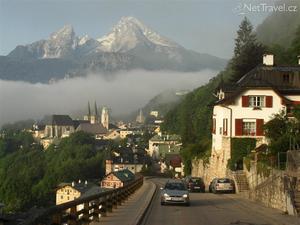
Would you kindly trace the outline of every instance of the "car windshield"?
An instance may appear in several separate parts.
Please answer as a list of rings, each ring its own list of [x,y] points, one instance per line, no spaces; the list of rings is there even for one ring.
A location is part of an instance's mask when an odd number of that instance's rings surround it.
[[[201,184],[202,182],[203,181],[199,178],[191,178],[191,181],[196,184]]]
[[[174,190],[184,190],[186,189],[183,183],[167,183],[165,187],[165,189]]]
[[[218,183],[231,183],[230,179],[224,178],[225,179],[220,179],[219,178]]]

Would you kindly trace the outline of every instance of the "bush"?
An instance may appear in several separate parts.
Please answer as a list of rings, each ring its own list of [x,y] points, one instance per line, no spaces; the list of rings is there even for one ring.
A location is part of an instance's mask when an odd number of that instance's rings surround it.
[[[231,157],[228,162],[228,168],[230,168],[232,170],[242,169],[243,163],[243,158],[247,156],[256,146],[256,139],[254,138],[232,138],[231,141]]]

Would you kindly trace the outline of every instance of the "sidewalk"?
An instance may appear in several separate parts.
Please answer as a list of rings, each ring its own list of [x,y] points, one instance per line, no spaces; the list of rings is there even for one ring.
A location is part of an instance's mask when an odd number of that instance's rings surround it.
[[[100,224],[109,225],[136,225],[139,221],[150,202],[153,195],[155,191],[156,187],[154,183],[148,180],[144,180],[144,182],[143,186],[136,191],[127,201],[116,209],[115,210],[114,208],[112,213],[108,213],[106,217],[101,217],[99,222],[92,222],[91,225],[96,225]]]

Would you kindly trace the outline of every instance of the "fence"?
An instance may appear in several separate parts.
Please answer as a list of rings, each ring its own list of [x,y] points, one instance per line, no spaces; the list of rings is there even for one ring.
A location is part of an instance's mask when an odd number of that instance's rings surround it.
[[[113,208],[117,208],[117,206],[122,204],[127,198],[141,186],[143,185],[143,176],[138,176],[135,180],[125,186],[121,188],[111,190],[97,194],[81,198],[59,205],[54,206],[46,209],[41,212],[37,215],[34,215],[21,223],[21,225],[49,225],[47,224],[55,225],[68,224],[72,225],[83,224],[87,224],[91,221],[97,221],[102,222],[98,218],[107,216],[107,212],[112,212]]]

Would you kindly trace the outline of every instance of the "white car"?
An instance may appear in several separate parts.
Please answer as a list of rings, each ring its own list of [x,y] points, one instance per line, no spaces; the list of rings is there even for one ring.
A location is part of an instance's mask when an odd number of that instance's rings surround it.
[[[189,206],[190,205],[189,192],[184,182],[180,180],[170,180],[165,184],[165,188],[161,188],[161,205],[170,204],[183,204],[187,206]]]

